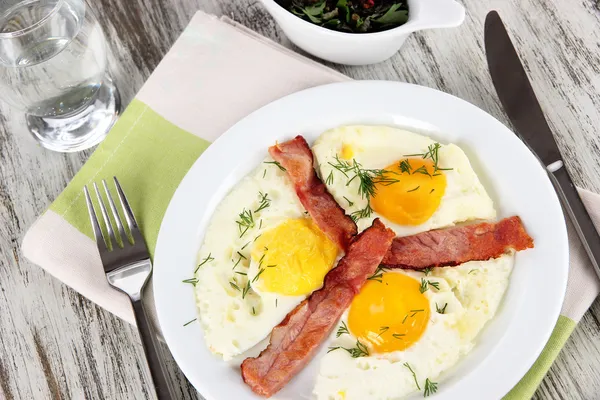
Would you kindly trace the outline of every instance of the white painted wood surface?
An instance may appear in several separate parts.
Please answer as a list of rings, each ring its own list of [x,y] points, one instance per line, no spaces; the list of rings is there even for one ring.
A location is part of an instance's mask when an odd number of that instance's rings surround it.
[[[26,131],[20,114],[0,104],[0,399],[144,399],[153,397],[147,391],[149,376],[143,365],[143,352],[135,330],[82,297],[32,264],[20,258],[20,241],[27,228],[61,191],[89,156],[90,151],[71,155],[52,153],[37,147]],[[459,29],[432,31],[413,35],[400,53],[385,63],[364,67],[333,66],[355,79],[381,79],[405,81],[441,89],[471,102],[507,123],[488,75],[483,48],[483,21],[489,9],[499,10],[520,52],[577,185],[600,192],[600,63],[600,12],[596,0],[464,0],[468,18]],[[219,15],[227,15],[268,37],[293,48],[257,0],[98,0],[90,3],[105,29],[111,48],[111,70],[124,99],[128,103],[198,9]],[[577,328],[536,394],[535,399],[600,399],[600,303],[596,302]],[[182,399],[199,398],[173,363],[170,368]],[[507,162],[519,162],[507,154]]]

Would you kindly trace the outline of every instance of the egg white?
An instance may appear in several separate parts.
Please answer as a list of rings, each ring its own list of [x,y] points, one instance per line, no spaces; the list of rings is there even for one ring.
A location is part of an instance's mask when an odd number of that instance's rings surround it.
[[[411,372],[404,364],[408,364],[415,373],[419,385],[422,391],[427,378],[435,382],[441,373],[454,365],[473,348],[476,337],[486,323],[495,315],[508,284],[514,261],[512,253],[492,260],[470,262],[454,267],[435,268],[426,278],[423,272],[414,271],[394,270],[388,273],[401,273],[419,280],[423,278],[433,282],[439,282],[439,291],[432,287],[423,293],[429,300],[431,311],[430,320],[421,338],[410,347],[402,351],[374,354],[364,357],[354,358],[346,351],[339,349],[325,354],[321,360],[319,373],[313,393],[317,399],[338,400],[362,400],[397,399],[418,390]],[[350,348],[355,347],[357,338],[350,333],[335,338],[335,329],[327,345],[332,347],[339,346]],[[436,305],[441,308],[447,303],[444,315],[437,312]],[[348,325],[348,309],[341,319]]]
[[[221,202],[215,211],[205,233],[204,240],[199,252],[198,265],[209,256],[214,259],[200,266],[195,275],[198,281],[195,288],[196,302],[199,313],[198,317],[204,332],[205,342],[211,351],[227,360],[248,350],[268,336],[271,331],[305,296],[286,296],[275,293],[261,292],[253,280],[257,272],[257,268],[250,256],[255,239],[262,233],[289,219],[306,217],[305,211],[285,173],[273,164],[261,163],[254,171],[241,180]],[[254,214],[255,226],[240,237],[240,230],[236,222],[240,213],[244,210],[256,210],[259,205],[259,192],[267,193],[271,200],[270,206]],[[241,293],[249,282],[252,288],[243,299]],[[230,282],[236,283],[240,290],[234,288]],[[247,275],[235,274],[236,270]],[[269,162],[273,160],[268,157],[264,161]],[[238,265],[232,270],[239,259]],[[243,259],[237,252],[242,253]]]
[[[340,155],[343,146],[347,146],[353,150],[353,158],[366,169],[382,169],[405,158],[410,154],[421,154],[428,151],[428,146],[437,143],[430,138],[416,133],[391,127],[379,126],[343,126],[324,132],[317,140],[312,148],[318,166],[318,170],[329,191],[349,215],[366,207],[368,201],[358,194],[359,180],[355,179],[348,185],[348,179],[330,165],[336,163],[336,156]],[[398,225],[375,212],[369,217],[358,220],[357,224],[360,232],[370,225],[377,216],[400,237],[439,228],[451,226],[456,223],[470,220],[495,218],[496,214],[492,201],[472,168],[466,154],[457,146],[452,144],[442,145],[438,152],[440,168],[453,168],[443,172],[446,176],[447,186],[439,207],[427,221],[417,226]],[[326,180],[332,174],[333,182]]]

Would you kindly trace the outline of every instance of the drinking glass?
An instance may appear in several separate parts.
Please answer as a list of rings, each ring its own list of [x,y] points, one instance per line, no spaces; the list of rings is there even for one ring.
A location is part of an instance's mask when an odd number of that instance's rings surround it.
[[[64,152],[78,151],[99,144],[116,120],[120,109],[120,100],[118,92],[106,72],[107,61],[105,40],[101,27],[83,0],[0,0],[0,98],[24,112],[28,128],[41,145],[52,150]]]

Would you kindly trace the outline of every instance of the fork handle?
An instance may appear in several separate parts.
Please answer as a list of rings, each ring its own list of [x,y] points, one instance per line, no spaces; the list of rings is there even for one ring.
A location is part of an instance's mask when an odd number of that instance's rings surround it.
[[[138,329],[155,389],[158,400],[176,400],[177,398],[172,389],[165,370],[164,365],[161,360],[159,344],[156,338],[156,334],[150,322],[148,315],[145,310],[143,305],[141,299],[131,299],[132,304]]]

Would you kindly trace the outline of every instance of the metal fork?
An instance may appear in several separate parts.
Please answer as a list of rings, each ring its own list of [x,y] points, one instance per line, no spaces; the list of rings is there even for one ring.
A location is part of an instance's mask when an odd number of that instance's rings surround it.
[[[142,303],[142,293],[152,271],[152,266],[147,248],[127,199],[116,177],[114,177],[118,198],[122,208],[122,213],[129,231],[130,237],[126,232],[112,196],[105,181],[102,182],[116,228],[114,229],[103,200],[97,185],[93,184],[108,236],[103,233],[87,187],[83,188],[94,234],[106,276],[109,284],[129,296],[134,312],[137,325],[158,399],[163,400],[177,399],[174,395],[160,358],[159,345],[147,314]]]

